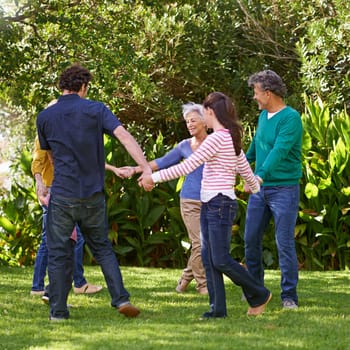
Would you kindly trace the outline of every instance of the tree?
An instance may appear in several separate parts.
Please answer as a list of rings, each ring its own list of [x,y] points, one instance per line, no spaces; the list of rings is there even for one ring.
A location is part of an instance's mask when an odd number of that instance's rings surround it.
[[[235,1],[229,0],[201,2],[193,1],[131,1],[52,0],[48,1],[28,1],[12,16],[2,16],[1,23],[6,30],[1,32],[0,47],[6,55],[2,56],[5,61],[0,67],[0,101],[10,107],[25,111],[25,118],[33,134],[35,116],[58,92],[56,88],[57,76],[62,69],[73,62],[80,62],[92,71],[95,77],[89,96],[107,102],[124,122],[135,121],[153,129],[173,130],[165,135],[181,132],[177,122],[181,103],[192,100],[200,103],[209,91],[220,90],[233,97],[244,119],[249,115],[251,100],[246,82],[248,75],[256,70],[270,67],[288,76],[295,76],[297,57],[289,43],[294,34],[291,27],[295,24],[278,17],[277,12],[284,8],[282,1],[276,1],[274,6],[268,5],[271,1]],[[263,14],[270,8],[275,9],[271,17]]]
[[[211,91],[222,91],[233,98],[247,131],[254,129],[258,111],[247,84],[248,75],[263,69],[273,69],[281,75],[288,88],[287,102],[301,112],[304,108],[303,90],[310,96],[319,95],[331,107],[349,103],[349,61],[347,51],[348,45],[349,2],[344,0],[307,0],[295,1],[273,0],[177,0],[121,0],[117,1],[105,0],[23,0],[13,14],[0,13],[0,107],[10,114],[1,114],[0,127],[14,135],[24,135],[25,143],[31,147],[35,130],[35,117],[52,99],[58,96],[57,84],[58,74],[71,63],[78,62],[90,69],[94,75],[88,98],[101,100],[108,104],[143,146],[148,157],[160,156],[165,149],[187,135],[180,113],[181,103],[190,101],[199,102]],[[168,225],[171,211],[176,214],[176,205],[167,195],[177,196],[173,185],[144,200],[165,209],[152,228],[174,233],[179,227]],[[241,215],[235,229],[235,258],[242,258],[243,244],[241,236],[245,217]],[[107,184],[114,191],[111,196],[128,207],[128,197],[123,198],[115,194],[122,188],[134,194],[133,189],[127,189],[108,177]],[[114,152],[115,144],[108,143],[105,148],[109,160],[119,165],[128,160],[120,153]],[[144,242],[155,243],[141,237],[132,243],[138,248],[137,260],[145,263],[149,259],[142,255]],[[120,234],[128,241],[128,218],[122,217],[124,231]],[[120,225],[120,213],[111,213],[114,227]],[[241,212],[245,210],[245,194],[239,193]],[[160,131],[162,135],[162,146],[159,153],[152,149],[158,145]],[[134,213],[140,213],[140,207],[131,201]],[[267,257],[276,256],[269,245]],[[141,228],[148,220],[142,220],[138,223]],[[245,140],[248,144],[250,134],[246,133]],[[131,247],[125,246],[124,253]],[[272,231],[268,239],[273,239]]]
[[[313,97],[314,101],[320,98],[325,101],[331,107],[335,107],[340,111],[345,107],[350,112],[350,82],[349,78],[350,66],[350,58],[348,49],[350,44],[349,28],[350,14],[350,3],[345,0],[336,0],[332,1],[313,1],[319,5],[314,8],[310,3],[308,16],[303,17],[307,24],[305,34],[297,43],[297,51],[301,61],[301,67],[300,72],[305,93]]]

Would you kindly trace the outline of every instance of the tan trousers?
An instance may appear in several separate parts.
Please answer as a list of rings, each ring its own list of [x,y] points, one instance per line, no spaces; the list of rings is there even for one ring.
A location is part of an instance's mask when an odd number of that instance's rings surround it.
[[[200,229],[200,214],[201,202],[199,201],[187,199],[180,199],[180,204],[181,214],[188,233],[189,238],[191,242],[191,253],[188,261],[187,266],[183,271],[181,278],[184,280],[189,282],[195,279],[196,283],[196,290],[206,287],[206,283],[205,270],[202,263],[201,252]]]

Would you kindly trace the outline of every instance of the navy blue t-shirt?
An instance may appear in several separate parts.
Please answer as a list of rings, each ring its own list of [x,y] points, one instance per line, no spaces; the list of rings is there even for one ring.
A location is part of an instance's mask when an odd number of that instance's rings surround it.
[[[69,198],[87,198],[98,192],[102,192],[104,188],[105,166],[105,160],[103,135],[107,134],[114,137],[113,132],[121,123],[113,113],[102,103],[82,98],[77,94],[69,94],[60,96],[57,103],[40,112],[37,118],[37,127],[40,144],[43,150],[51,150],[54,162],[54,178],[51,190],[52,195],[60,195]]]

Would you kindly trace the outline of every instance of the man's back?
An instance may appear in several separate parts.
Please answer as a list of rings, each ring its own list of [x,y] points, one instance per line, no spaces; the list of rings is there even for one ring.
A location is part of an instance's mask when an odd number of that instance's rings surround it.
[[[59,98],[58,102],[40,113],[37,120],[39,138],[42,149],[51,150],[54,162],[54,179],[51,191],[53,195],[57,194],[69,198],[87,198],[97,192],[102,192],[104,185],[104,169],[105,159],[104,154],[103,133],[113,136],[113,130],[120,125],[119,121],[103,103],[82,99],[77,93],[63,95]]]

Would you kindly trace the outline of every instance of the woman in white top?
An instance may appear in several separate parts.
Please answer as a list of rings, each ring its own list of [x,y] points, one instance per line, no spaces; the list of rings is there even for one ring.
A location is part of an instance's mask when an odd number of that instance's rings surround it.
[[[240,286],[249,304],[248,315],[258,315],[263,312],[272,295],[266,288],[255,280],[230,254],[230,244],[232,233],[232,225],[238,209],[234,188],[237,174],[243,177],[254,194],[260,190],[259,178],[255,177],[247,161],[242,148],[242,130],[233,104],[230,98],[219,92],[213,92],[207,96],[203,103],[205,120],[208,128],[212,128],[214,132],[207,137],[195,152],[181,163],[154,173],[150,176],[144,176],[139,179],[141,185],[148,188],[156,183],[167,181],[187,174],[204,163],[204,167],[201,188],[201,233],[202,259],[206,271],[207,285],[209,295],[210,311],[204,313],[202,318],[215,318],[227,316],[225,291],[223,274],[230,278],[232,282]]]

